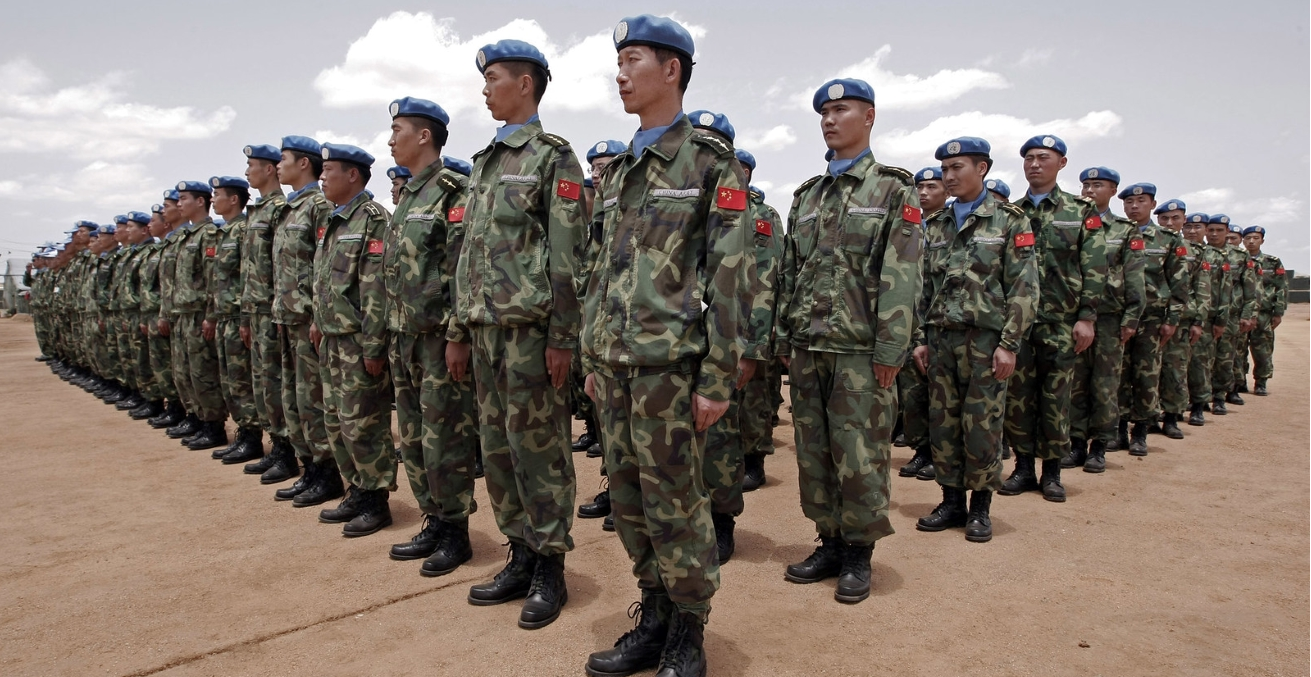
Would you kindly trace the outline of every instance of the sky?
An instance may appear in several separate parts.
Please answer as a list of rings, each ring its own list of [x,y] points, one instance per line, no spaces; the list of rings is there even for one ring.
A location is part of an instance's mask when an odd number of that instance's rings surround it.
[[[873,84],[878,105],[872,147],[877,160],[913,171],[934,164],[933,149],[956,135],[989,139],[996,164],[991,176],[1024,190],[1018,147],[1033,134],[1056,134],[1068,142],[1070,162],[1059,183],[1075,193],[1081,168],[1111,166],[1129,183],[1154,182],[1160,199],[1185,199],[1190,211],[1229,214],[1235,223],[1267,227],[1266,250],[1301,272],[1311,268],[1311,133],[1311,81],[1308,3],[1181,1],[1072,3],[940,0],[934,3],[802,2],[631,3],[627,2],[347,3],[336,0],[198,4],[70,0],[62,3],[15,3],[0,26],[0,257],[22,257],[82,219],[105,222],[129,210],[147,210],[176,182],[244,172],[243,146],[296,134],[363,146],[387,168],[388,103],[405,95],[435,100],[452,115],[446,155],[466,158],[487,145],[497,125],[483,105],[474,54],[484,44],[511,37],[531,41],[549,57],[553,77],[541,107],[544,127],[570,140],[580,153],[600,139],[631,140],[638,119],[623,112],[617,93],[613,27],[623,17],[644,13],[672,16],[689,28],[696,40],[696,64],[683,109],[724,112],[737,129],[736,146],[751,151],[760,162],[753,182],[786,215],[795,186],[824,169],[822,136],[809,100],[817,87],[832,77],[859,77]],[[376,170],[370,186],[387,205],[385,172]]]

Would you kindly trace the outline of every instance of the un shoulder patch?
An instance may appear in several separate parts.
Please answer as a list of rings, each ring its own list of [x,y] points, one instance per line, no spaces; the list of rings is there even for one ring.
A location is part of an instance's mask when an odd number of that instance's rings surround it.
[[[878,169],[879,173],[896,177],[902,181],[905,185],[913,185],[913,181],[914,177],[912,173],[902,168],[893,166],[883,165],[878,165]]]

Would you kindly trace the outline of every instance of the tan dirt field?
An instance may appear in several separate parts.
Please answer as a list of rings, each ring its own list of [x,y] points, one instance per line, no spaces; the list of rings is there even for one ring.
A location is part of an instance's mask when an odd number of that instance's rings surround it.
[[[766,488],[748,495],[734,559],[725,566],[706,639],[712,675],[1306,675],[1308,671],[1308,306],[1293,306],[1279,332],[1272,397],[1253,397],[1177,442],[1153,435],[1149,457],[1109,454],[1106,474],[1065,473],[1069,502],[1053,505],[1034,493],[994,500],[994,541],[968,544],[959,529],[930,535],[913,527],[941,498],[936,484],[893,476],[892,518],[897,534],[880,542],[874,554],[874,594],[863,603],[847,607],[832,600],[833,582],[800,586],[783,581],[783,567],[808,555],[815,533],[798,506],[791,426],[784,411]],[[0,538],[0,675],[580,675],[588,653],[608,647],[632,625],[624,612],[638,596],[622,546],[594,520],[577,520],[566,569],[571,599],[557,623],[528,632],[516,627],[519,603],[477,608],[466,603],[467,588],[499,571],[505,557],[482,483],[472,524],[475,559],[447,578],[421,578],[418,562],[393,562],[385,555],[390,544],[410,539],[421,521],[406,485],[391,497],[395,524],[376,536],[344,540],[338,526],[317,523],[317,511],[271,500],[274,488],[179,445],[54,376],[39,362],[30,319],[0,320],[0,462],[6,471]],[[597,491],[599,461],[575,454],[581,503]],[[910,449],[895,448],[893,469],[908,460]]]

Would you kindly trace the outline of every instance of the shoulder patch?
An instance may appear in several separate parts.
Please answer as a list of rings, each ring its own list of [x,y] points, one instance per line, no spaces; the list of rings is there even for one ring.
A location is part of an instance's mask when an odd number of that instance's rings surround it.
[[[1024,210],[1018,206],[1012,203],[1006,203],[998,202],[997,206],[1002,211],[1014,216],[1021,217],[1025,216]]]
[[[363,205],[365,212],[374,217],[384,217],[383,208],[373,201],[368,201]]]
[[[701,133],[693,133],[690,138],[695,141],[713,148],[720,157],[734,156],[734,152],[732,146],[717,137]]]
[[[879,173],[893,176],[898,178],[907,185],[913,185],[913,174],[907,170],[898,167],[879,164],[878,169]]]
[[[800,184],[794,192],[794,196],[800,196],[805,191],[818,182],[823,179],[823,175],[817,175]]]
[[[942,208],[924,217],[926,222],[931,221],[938,218],[942,216],[947,212],[946,208]]]
[[[560,136],[550,133],[543,132],[540,137],[548,143],[560,150],[568,150],[570,146],[569,142]]]
[[[441,186],[449,192],[462,192],[467,184],[467,182],[461,182],[447,175],[444,172],[438,175],[437,179]]]
[[[1094,200],[1081,195],[1070,194],[1075,198],[1075,200],[1087,206],[1091,207],[1096,208],[1096,204]]]

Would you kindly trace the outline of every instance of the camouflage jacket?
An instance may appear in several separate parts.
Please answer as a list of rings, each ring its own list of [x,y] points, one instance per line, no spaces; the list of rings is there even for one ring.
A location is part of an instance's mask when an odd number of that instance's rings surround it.
[[[118,248],[101,254],[97,263],[95,275],[89,280],[88,311],[100,313],[102,317],[111,310],[111,297],[114,274],[123,248]]]
[[[119,312],[125,310],[124,284],[129,275],[128,269],[137,249],[131,245],[125,245],[116,250],[113,256],[114,262],[112,276],[108,293],[109,301],[108,307],[110,311]]]
[[[1137,329],[1145,304],[1144,272],[1146,261],[1143,251],[1145,244],[1135,225],[1127,220],[1107,212],[1102,219],[1102,227],[1096,230],[1093,237],[1101,239],[1107,259],[1107,276],[1104,295],[1098,310],[1099,315],[1120,315],[1122,328]]]
[[[949,207],[930,215],[925,230],[923,322],[930,326],[955,330],[973,328],[992,330],[1000,334],[1000,347],[1016,353],[1034,320],[1038,297],[1038,259],[1034,251],[1035,237],[1021,208],[997,201],[991,192],[986,191],[985,199],[967,216],[963,225],[956,224],[953,208]],[[924,332],[922,328],[917,333],[916,344],[924,344]]]
[[[1209,265],[1205,261],[1204,250],[1205,246],[1183,239],[1186,285],[1188,301],[1180,317],[1180,323],[1185,326],[1202,325],[1208,321],[1211,303],[1211,278]]]
[[[182,228],[178,227],[166,234],[163,240],[161,248],[161,258],[158,271],[160,282],[160,319],[170,320],[176,315],[174,293],[176,285],[176,265],[181,245],[186,233]]]
[[[458,342],[467,342],[467,331],[454,321],[453,277],[463,238],[467,177],[444,167],[440,159],[415,174],[401,190],[400,198],[385,237],[383,276],[385,284],[387,328],[391,331],[415,334],[438,333]]]
[[[581,167],[565,139],[544,132],[540,122],[533,121],[475,154],[464,217],[465,238],[458,259],[454,284],[458,319],[462,325],[513,326],[546,323],[548,346],[570,350],[577,346],[581,307],[575,289],[575,266],[585,255]],[[460,340],[460,331],[448,331],[448,340]]]
[[[117,301],[120,310],[134,314],[141,310],[142,299],[141,292],[141,269],[150,253],[147,243],[141,243],[131,246],[121,273],[117,281]]]
[[[314,265],[313,292],[313,318],[318,330],[325,335],[339,335],[359,333],[364,357],[370,359],[386,358],[387,336],[385,313],[385,287],[383,277],[384,239],[389,223],[389,214],[364,191],[331,213],[324,234],[318,239]]]
[[[763,192],[751,187],[749,199],[749,217],[752,226],[755,258],[755,280],[747,332],[745,336],[746,344],[744,357],[757,360],[768,360],[773,356],[772,337],[774,331],[777,283],[783,252],[783,241],[782,222],[777,212],[765,203]]]
[[[696,393],[719,402],[730,397],[745,343],[742,337],[749,310],[753,266],[749,265],[748,197],[745,176],[730,144],[696,131],[682,116],[637,158],[630,149],[615,157],[594,180],[596,193],[590,239],[590,270],[582,277],[585,308],[580,344],[584,370],[608,373],[632,368],[658,370],[689,366],[696,371]]]
[[[179,244],[174,277],[174,309],[178,314],[186,313],[207,312],[211,303],[207,271],[210,259],[216,254],[213,245],[218,228],[208,216],[202,222],[186,225]]]
[[[1206,243],[1201,254],[1204,272],[1209,274],[1210,280],[1210,300],[1206,322],[1215,325],[1223,327],[1227,325],[1229,317],[1229,307],[1232,297],[1232,282],[1228,273],[1227,258],[1226,251]]]
[[[1231,321],[1256,319],[1261,295],[1258,278],[1255,272],[1255,264],[1245,249],[1240,246],[1226,245],[1226,270],[1231,282],[1231,292],[1229,308]]]
[[[140,301],[140,309],[143,314],[151,313],[158,314],[161,300],[160,281],[160,266],[163,243],[159,240],[153,239],[142,245],[143,253],[142,261],[138,269],[138,293]]]
[[[1287,289],[1288,283],[1284,266],[1279,258],[1269,254],[1260,253],[1254,257],[1256,274],[1260,282],[1261,296],[1258,311],[1276,316],[1281,316],[1285,313],[1287,306]]]
[[[315,182],[288,196],[286,216],[274,232],[272,250],[274,281],[274,295],[271,309],[274,322],[283,325],[309,324],[313,319],[313,297],[312,284],[317,240],[324,235],[332,208]]]
[[[209,285],[212,312],[208,318],[212,321],[221,318],[237,318],[241,311],[241,299],[243,292],[243,282],[241,276],[243,261],[243,246],[246,240],[247,217],[244,213],[230,220],[223,228],[216,231],[214,241],[215,255],[210,259],[212,267],[210,272]]]
[[[1187,251],[1180,236],[1151,222],[1138,226],[1145,244],[1144,253],[1146,261],[1144,272],[1146,301],[1143,318],[1161,319],[1165,324],[1178,326],[1188,302],[1189,283],[1185,258]]]
[[[273,257],[273,245],[276,230],[282,224],[287,211],[287,201],[280,189],[261,196],[247,207],[247,219],[241,251],[241,270],[240,275],[242,283],[240,302],[244,325],[249,326],[249,316],[256,313],[270,314],[275,293]]]
[[[922,216],[910,172],[880,164],[868,153],[836,178],[827,173],[807,180],[795,192],[789,215],[789,243],[781,266],[776,327],[777,351],[789,355],[792,349],[842,353],[870,353],[877,364],[901,367],[907,356],[922,288]]]
[[[1094,203],[1088,199],[1068,193],[1057,186],[1036,205],[1028,193],[1014,203],[1025,211],[1036,238],[1035,254],[1039,257],[1040,283],[1040,298],[1035,322],[1072,324],[1076,321],[1095,319],[1105,294],[1104,290],[1108,274],[1104,239],[1095,235],[1102,225]]]

